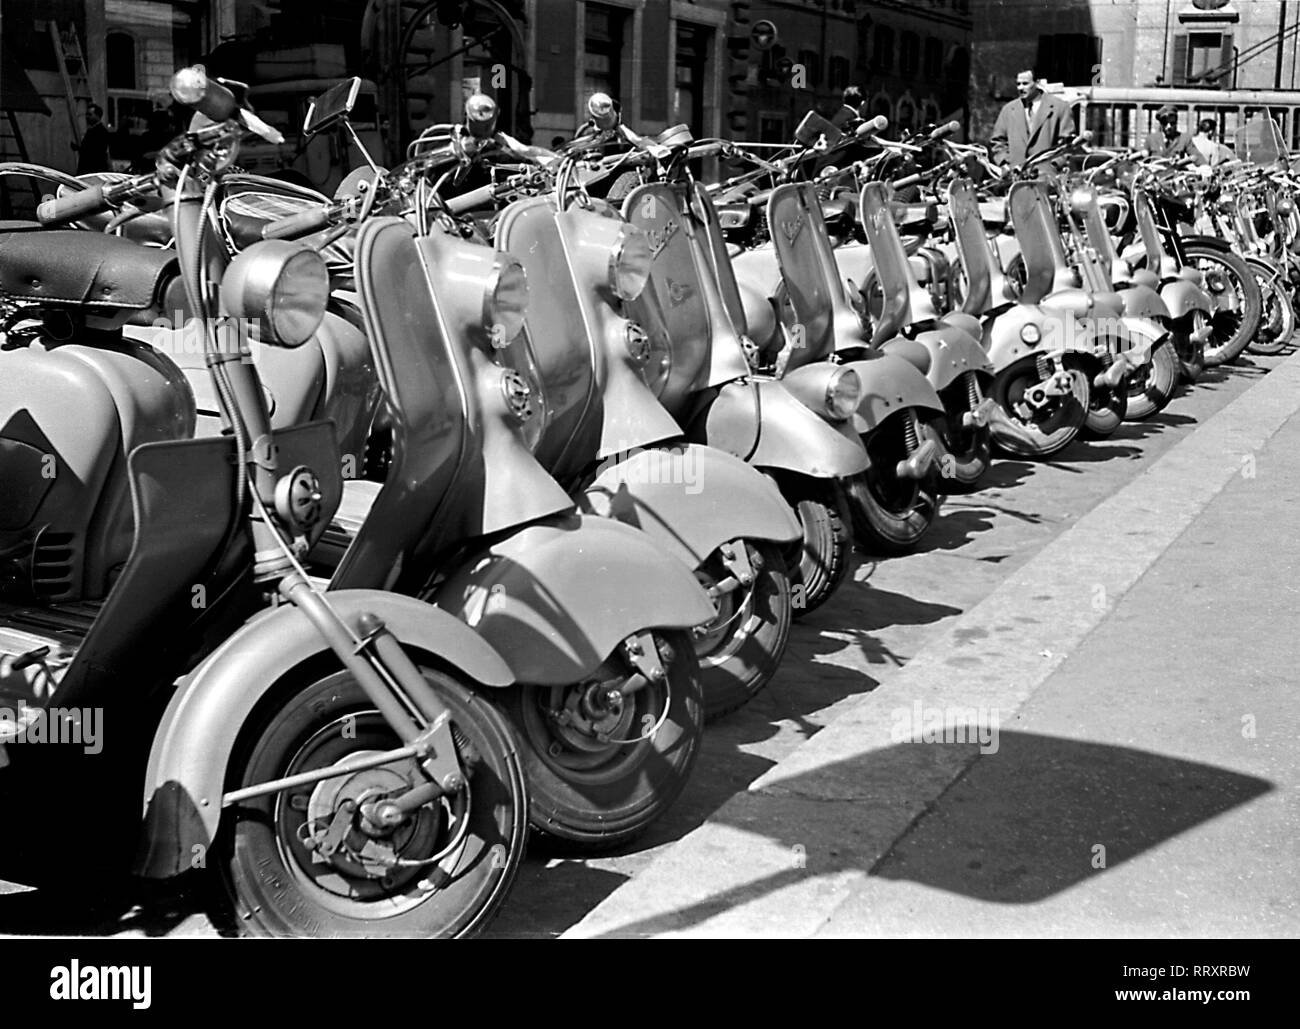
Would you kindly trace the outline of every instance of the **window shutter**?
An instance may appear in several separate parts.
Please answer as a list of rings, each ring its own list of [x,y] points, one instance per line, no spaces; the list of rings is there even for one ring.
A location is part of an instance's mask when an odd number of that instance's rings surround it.
[[[1233,46],[1233,35],[1225,32],[1222,37],[1222,45],[1220,61],[1220,69],[1221,75],[1215,84],[1220,88],[1232,88],[1235,78],[1235,72],[1232,67],[1234,59]]]
[[[1176,33],[1174,39],[1172,70],[1172,83],[1176,85],[1185,84],[1187,77],[1188,47],[1188,37],[1186,33]]]

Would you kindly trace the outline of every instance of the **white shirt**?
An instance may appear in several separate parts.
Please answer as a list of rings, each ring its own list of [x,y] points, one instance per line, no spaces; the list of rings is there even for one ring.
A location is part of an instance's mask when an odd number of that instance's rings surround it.
[[[1041,92],[1025,109],[1027,122],[1027,127],[1032,130],[1034,120],[1041,106],[1042,100]]]

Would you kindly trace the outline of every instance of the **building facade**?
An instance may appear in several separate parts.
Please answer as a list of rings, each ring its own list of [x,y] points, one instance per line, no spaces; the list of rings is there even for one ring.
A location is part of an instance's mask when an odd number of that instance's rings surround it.
[[[1013,97],[1015,71],[1037,65],[1041,78],[1066,84],[1129,87],[1191,86],[1220,89],[1297,89],[1297,37],[1300,33],[1300,3],[1283,0],[1052,0],[984,0],[975,7],[971,90],[972,130],[976,139],[987,135],[1002,104]]]

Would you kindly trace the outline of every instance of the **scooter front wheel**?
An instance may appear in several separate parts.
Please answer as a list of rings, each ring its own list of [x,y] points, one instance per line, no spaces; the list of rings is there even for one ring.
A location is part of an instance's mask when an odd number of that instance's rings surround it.
[[[921,420],[922,438],[933,438],[942,444],[944,456],[940,463],[939,476],[943,491],[948,494],[968,494],[979,490],[983,478],[991,466],[991,435],[988,425],[963,425],[964,416],[975,409],[983,399],[983,393],[975,372],[966,372],[939,393],[945,407],[945,415]]]
[[[464,787],[423,803],[397,824],[379,828],[361,814],[366,802],[396,796],[428,782],[413,758],[395,761],[242,802],[227,814],[235,821],[221,833],[218,872],[235,927],[248,934],[285,937],[465,937],[481,931],[504,901],[523,857],[527,826],[527,793],[510,727],[483,698],[445,673],[425,668],[422,673],[451,713],[452,733],[466,778]],[[400,747],[398,738],[347,671],[341,671],[284,691],[254,714],[236,749],[227,784],[233,789],[333,767]]]
[[[652,634],[665,675],[658,681],[647,678],[638,690],[623,696],[619,691],[636,673],[622,655],[613,655],[588,681],[562,686],[524,686],[497,693],[503,711],[516,730],[530,795],[530,819],[534,828],[589,853],[622,846],[641,834],[670,807],[685,785],[698,756],[703,733],[704,711],[698,666],[688,633],[663,631]]]
[[[796,513],[803,531],[798,564],[791,569],[793,618],[799,619],[820,607],[830,598],[848,574],[852,555],[852,537],[844,492],[838,481],[796,476],[786,483],[782,491]]]
[[[734,577],[715,552],[696,572],[697,579],[712,593],[717,592],[718,615],[712,622],[695,630],[695,651],[699,659],[706,717],[709,721],[742,707],[766,687],[776,673],[787,649],[794,610],[792,584],[781,548],[769,541],[749,540],[744,542],[754,581],[734,587],[730,582]]]
[[[1083,367],[1070,359],[1064,359],[1060,369],[1070,375],[1070,389],[1063,395],[1042,399],[1036,396],[1035,390],[1046,377],[1039,365],[1041,355],[1030,355],[1006,367],[996,375],[990,394],[1006,416],[993,421],[993,439],[1002,449],[1015,456],[1042,459],[1061,451],[1073,441],[1083,426],[1090,406],[1090,381]]]
[[[1116,388],[1091,386],[1089,393],[1089,408],[1082,432],[1089,438],[1098,440],[1108,438],[1118,429],[1125,419],[1129,404],[1128,386],[1122,384]]]
[[[1253,271],[1241,257],[1231,251],[1218,249],[1210,244],[1187,244],[1184,249],[1186,262],[1203,273],[1207,290],[1216,303],[1211,318],[1213,333],[1205,348],[1205,364],[1214,367],[1233,361],[1243,352],[1258,330],[1262,317],[1262,295]]]
[[[1159,344],[1152,350],[1151,359],[1143,373],[1129,376],[1127,388],[1127,414],[1123,417],[1129,421],[1139,421],[1151,417],[1166,406],[1177,388],[1181,367],[1174,342],[1170,340]]]
[[[1297,317],[1287,284],[1281,271],[1275,271],[1265,263],[1248,260],[1261,291],[1262,303],[1262,317],[1259,329],[1255,337],[1247,346],[1247,350],[1255,355],[1271,356],[1283,352],[1289,344],[1296,331]]]

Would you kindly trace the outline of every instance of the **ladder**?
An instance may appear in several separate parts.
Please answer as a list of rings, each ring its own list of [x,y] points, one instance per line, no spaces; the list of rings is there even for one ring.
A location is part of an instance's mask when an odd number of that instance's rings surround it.
[[[75,147],[82,140],[77,111],[78,100],[91,101],[91,96],[85,56],[73,21],[61,26],[56,20],[48,20],[47,27],[53,44],[64,89],[66,105],[72,132],[71,139]]]

